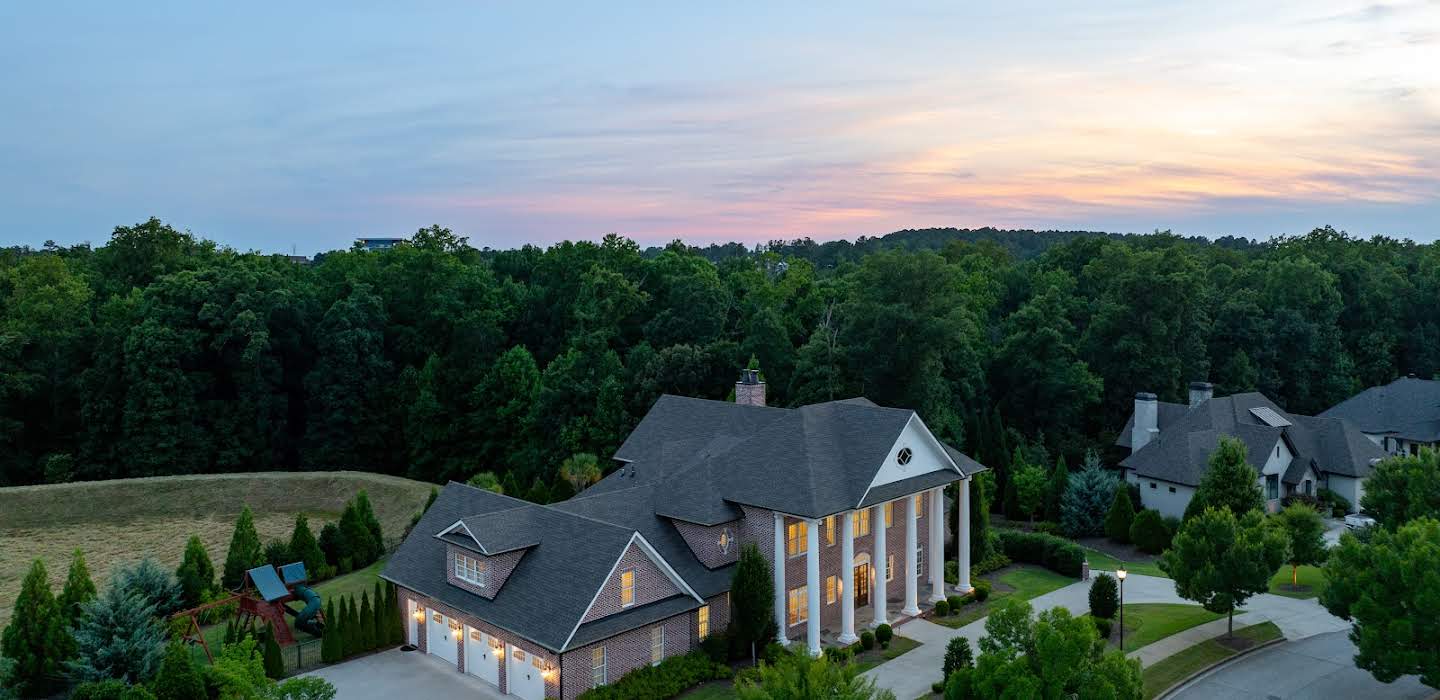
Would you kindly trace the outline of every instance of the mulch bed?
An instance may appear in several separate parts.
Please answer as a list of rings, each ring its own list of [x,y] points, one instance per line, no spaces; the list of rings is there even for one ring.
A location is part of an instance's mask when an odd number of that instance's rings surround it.
[[[1216,643],[1228,649],[1239,652],[1249,649],[1263,643],[1255,640],[1240,636],[1228,637],[1222,635],[1213,639]]]

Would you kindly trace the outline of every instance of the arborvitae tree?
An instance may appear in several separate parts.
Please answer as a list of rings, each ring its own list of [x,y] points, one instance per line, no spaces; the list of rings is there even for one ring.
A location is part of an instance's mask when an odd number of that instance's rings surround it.
[[[401,608],[397,588],[392,584],[388,584],[388,605],[391,635],[391,644],[400,645],[406,643],[406,619]]]
[[[14,662],[10,683],[23,697],[42,697],[48,695],[56,688],[63,662],[70,654],[70,640],[48,581],[48,574],[42,561],[37,558],[23,581],[21,591],[15,602],[11,619],[0,638],[0,654]]]
[[[378,548],[369,529],[365,524],[362,516],[359,512],[354,501],[350,501],[342,512],[339,525],[341,546],[340,555],[340,572],[345,573],[345,563],[349,563],[351,569],[360,569],[372,562],[374,554]]]
[[[1128,542],[1130,529],[1134,515],[1134,509],[1130,499],[1129,490],[1123,482],[1116,488],[1110,509],[1105,519],[1105,533],[1109,538],[1118,542]]]
[[[1186,520],[1202,512],[1209,507],[1224,508],[1239,517],[1251,510],[1261,510],[1264,506],[1264,500],[1258,482],[1259,472],[1247,462],[1247,448],[1244,442],[1234,437],[1222,436],[1216,449],[1210,456],[1207,469],[1201,476],[1200,483],[1186,508],[1184,516]]]
[[[991,504],[995,491],[994,475],[989,472],[984,472],[963,482],[970,490],[970,548],[972,565],[982,562],[993,553],[990,529]]]
[[[267,627],[263,634],[263,661],[267,678],[278,679],[284,676],[285,671],[281,648],[276,638],[273,630]]]
[[[1055,466],[1050,475],[1050,489],[1045,501],[1045,520],[1052,522],[1060,523],[1062,505],[1069,482],[1069,470],[1062,456],[1058,456]]]
[[[204,681],[189,648],[179,643],[172,643],[167,648],[166,653],[154,682],[154,692],[157,700],[193,700],[207,697]]]
[[[346,549],[343,542],[343,537],[337,524],[332,522],[324,525],[321,530],[318,543],[326,561],[330,566],[338,568],[341,556],[343,556]]]
[[[289,553],[296,560],[303,562],[308,575],[312,580],[321,577],[326,558],[310,528],[306,517],[303,513],[297,515],[294,528],[288,546]]]
[[[390,630],[387,601],[384,588],[381,581],[377,580],[374,585],[372,601],[374,601],[373,612],[375,643],[376,648],[390,646]]]
[[[353,656],[362,650],[362,637],[355,602],[353,596],[349,596],[345,599],[343,648],[345,657]]]
[[[95,598],[97,591],[89,573],[82,550],[77,548],[74,552],[64,587],[57,601],[57,611],[68,626],[73,627],[77,624],[82,614],[82,606]]]
[[[361,651],[370,651],[376,648],[376,634],[374,612],[370,603],[368,592],[362,591],[359,611],[360,623],[360,643]]]
[[[187,542],[181,565],[177,568],[176,575],[181,587],[181,592],[185,608],[193,607],[203,603],[207,594],[211,592],[215,584],[214,577],[215,571],[206,549],[199,537],[192,535]]]
[[[739,643],[751,646],[752,660],[755,656],[755,647],[766,640],[773,632],[770,627],[774,624],[774,587],[770,566],[753,542],[742,546],[738,562],[732,576],[731,596],[732,608],[731,629],[738,638]]]
[[[227,552],[222,578],[222,586],[228,590],[238,590],[243,582],[245,571],[265,563],[261,540],[255,528],[253,515],[247,505],[243,509],[237,520]]]
[[[356,509],[361,521],[371,535],[372,549],[369,553],[369,562],[376,561],[384,555],[384,537],[381,525],[373,511],[367,492],[362,489],[357,494],[355,498]]]
[[[323,663],[334,663],[340,659],[343,652],[341,638],[343,626],[335,611],[334,599],[326,601],[324,614],[325,618],[325,625],[322,640],[321,654]]]

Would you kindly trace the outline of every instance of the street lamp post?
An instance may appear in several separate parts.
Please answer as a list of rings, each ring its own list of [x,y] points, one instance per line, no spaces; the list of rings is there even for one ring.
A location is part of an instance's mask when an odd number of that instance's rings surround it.
[[[1120,611],[1119,622],[1120,630],[1119,645],[1121,653],[1125,653],[1123,644],[1124,638],[1124,582],[1128,572],[1122,568],[1117,568],[1116,572],[1116,576],[1119,582],[1119,605]]]

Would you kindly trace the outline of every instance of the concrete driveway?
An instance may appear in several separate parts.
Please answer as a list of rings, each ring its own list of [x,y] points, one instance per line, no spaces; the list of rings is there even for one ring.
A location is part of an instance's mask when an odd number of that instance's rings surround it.
[[[1207,700],[1237,698],[1264,698],[1278,700],[1321,698],[1363,698],[1367,700],[1425,699],[1435,697],[1437,691],[1423,686],[1415,676],[1404,677],[1389,684],[1380,683],[1368,673],[1353,666],[1354,649],[1345,632],[1332,632],[1280,644],[1245,656],[1189,683],[1168,697],[1172,700]]]
[[[506,697],[495,687],[475,677],[460,673],[455,666],[419,651],[405,652],[394,649],[330,666],[305,675],[323,678],[334,685],[340,700],[392,700],[396,698],[478,698],[482,700],[501,700]]]
[[[1325,518],[1325,531],[1323,536],[1327,549],[1338,545],[1340,537],[1347,529],[1342,518]]]

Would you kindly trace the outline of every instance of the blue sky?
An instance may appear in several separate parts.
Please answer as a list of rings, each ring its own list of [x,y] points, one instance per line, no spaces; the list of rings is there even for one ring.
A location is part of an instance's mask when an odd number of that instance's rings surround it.
[[[1141,2],[1040,3],[1021,0],[991,8],[988,3],[733,3],[698,9],[691,3],[296,3],[289,6],[200,3],[11,3],[0,9],[0,209],[0,243],[103,242],[113,227],[154,216],[236,248],[309,253],[348,245],[356,235],[400,235],[437,222],[492,248],[622,233],[650,245],[678,237],[696,243],[810,235],[824,240],[924,226],[1064,228],[1269,236],[1330,224],[1363,235],[1379,233],[1430,240],[1440,236],[1440,0],[1384,4],[1353,2]]]

